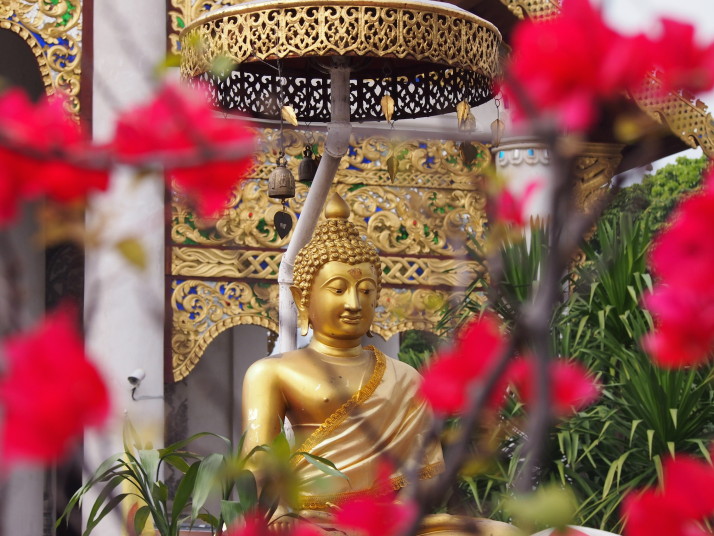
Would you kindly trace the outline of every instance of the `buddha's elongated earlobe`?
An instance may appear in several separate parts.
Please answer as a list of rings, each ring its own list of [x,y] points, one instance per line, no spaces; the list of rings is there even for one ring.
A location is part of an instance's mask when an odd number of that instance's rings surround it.
[[[307,336],[309,329],[309,320],[308,316],[307,311],[298,311],[298,327],[302,336]]]
[[[308,307],[304,307],[302,303],[302,290],[298,287],[293,285],[290,288],[293,298],[295,304],[297,309],[298,315],[297,321],[300,332],[302,336],[308,335],[309,325]]]

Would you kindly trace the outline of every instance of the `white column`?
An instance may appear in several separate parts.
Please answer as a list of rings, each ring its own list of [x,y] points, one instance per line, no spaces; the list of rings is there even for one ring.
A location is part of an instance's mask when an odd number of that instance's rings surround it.
[[[543,143],[533,138],[512,138],[503,140],[499,146],[492,149],[494,159],[497,171],[506,179],[506,187],[516,196],[521,196],[530,182],[535,181],[540,182],[540,187],[533,193],[525,207],[526,216],[546,216],[549,211],[549,202],[552,191],[552,171],[550,167],[550,156],[546,147]]]
[[[87,220],[89,227],[102,226],[101,247],[86,251],[85,309],[88,349],[102,371],[111,391],[113,410],[112,420],[105,430],[87,433],[85,437],[85,463],[92,470],[106,457],[122,450],[122,424],[127,417],[155,447],[163,443],[164,405],[161,399],[133,401],[127,378],[134,369],[142,368],[146,375],[136,395],[163,395],[164,280],[164,190],[160,176],[137,181],[128,169],[118,169],[113,175],[110,191],[94,198]],[[164,58],[166,47],[165,23],[166,7],[164,2],[148,2],[144,0],[95,0],[94,7],[93,135],[102,142],[112,135],[119,106],[123,108],[147,99],[152,93],[151,81],[154,66]],[[141,271],[131,265],[118,253],[115,243],[125,238],[137,238],[146,253],[148,266]],[[118,517],[110,515],[102,526],[94,531],[99,534],[123,534]],[[85,519],[94,498],[88,497],[84,504]],[[113,95],[107,95],[105,88],[109,88]]]

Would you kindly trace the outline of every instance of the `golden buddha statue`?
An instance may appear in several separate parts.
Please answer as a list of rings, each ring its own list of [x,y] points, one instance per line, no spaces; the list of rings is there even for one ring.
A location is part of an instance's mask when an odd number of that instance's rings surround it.
[[[318,225],[309,243],[301,249],[295,259],[293,297],[298,310],[298,325],[304,336],[312,325],[313,337],[307,347],[259,360],[249,368],[244,379],[243,400],[244,451],[248,452],[256,446],[269,443],[278,435],[285,417],[290,421],[295,437],[295,452],[306,452],[330,460],[347,478],[327,475],[301,456],[294,457],[294,468],[302,485],[297,507],[302,516],[329,527],[330,517],[325,511],[345,500],[374,490],[381,459],[387,459],[396,468],[390,477],[391,488],[397,490],[408,484],[398,465],[417,461],[419,479],[428,479],[443,471],[443,457],[439,443],[424,444],[432,417],[427,404],[416,394],[422,377],[411,366],[386,356],[374,347],[361,345],[362,337],[368,333],[373,320],[381,283],[381,265],[376,248],[361,237],[355,225],[348,221],[350,207],[334,193],[325,207],[326,220]],[[420,531],[421,535],[460,536],[477,532],[486,536],[514,536],[513,526],[493,521],[440,514],[424,518]],[[280,507],[273,520],[286,513],[285,505]],[[416,453],[423,453],[423,460],[411,460]]]
[[[307,452],[330,460],[347,478],[328,476],[300,456],[294,458],[294,466],[302,485],[300,509],[323,510],[351,496],[371,490],[377,478],[378,460],[384,456],[394,464],[401,464],[418,452],[426,453],[420,463],[419,478],[429,478],[441,471],[443,463],[439,442],[420,447],[431,422],[431,413],[417,394],[421,376],[410,366],[387,356],[372,346],[363,347],[361,342],[372,323],[381,283],[381,267],[376,248],[361,237],[355,225],[348,221],[349,207],[336,193],[326,203],[326,220],[318,225],[311,240],[298,254],[295,261],[293,295],[298,311],[298,325],[304,335],[312,325],[313,337],[307,347],[256,361],[247,371],[243,391],[243,422],[246,433],[245,450],[270,442],[280,431],[282,421],[287,417],[294,431],[296,452]],[[404,475],[397,469],[389,478],[395,491],[406,484]]]

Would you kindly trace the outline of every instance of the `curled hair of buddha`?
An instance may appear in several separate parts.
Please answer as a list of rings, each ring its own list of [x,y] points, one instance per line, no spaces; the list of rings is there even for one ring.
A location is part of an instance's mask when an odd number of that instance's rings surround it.
[[[301,302],[299,306],[306,307],[309,300],[312,284],[319,270],[328,262],[337,261],[352,265],[368,262],[373,265],[377,276],[377,296],[381,287],[381,264],[377,250],[373,244],[361,236],[359,230],[352,222],[348,221],[350,210],[347,204],[337,193],[333,193],[326,205],[325,212],[326,219],[317,226],[310,241],[300,250],[296,257],[294,265],[293,284],[301,290]]]

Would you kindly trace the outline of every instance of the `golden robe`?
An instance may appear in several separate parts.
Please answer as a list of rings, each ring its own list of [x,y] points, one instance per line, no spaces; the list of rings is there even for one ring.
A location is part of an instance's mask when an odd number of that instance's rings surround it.
[[[295,452],[306,452],[330,460],[347,478],[327,475],[298,454],[292,461],[302,485],[299,508],[311,510],[324,509],[354,496],[367,493],[374,488],[380,458],[384,456],[394,464],[403,464],[422,449],[432,419],[431,412],[417,393],[421,380],[419,374],[409,365],[387,357],[373,346],[367,346],[375,355],[375,368],[369,380],[344,404],[331,415],[297,448]],[[440,445],[435,441],[426,448],[419,475],[423,479],[430,478],[443,470],[443,459]],[[407,484],[404,476],[398,471],[391,475],[390,482],[394,491]]]

